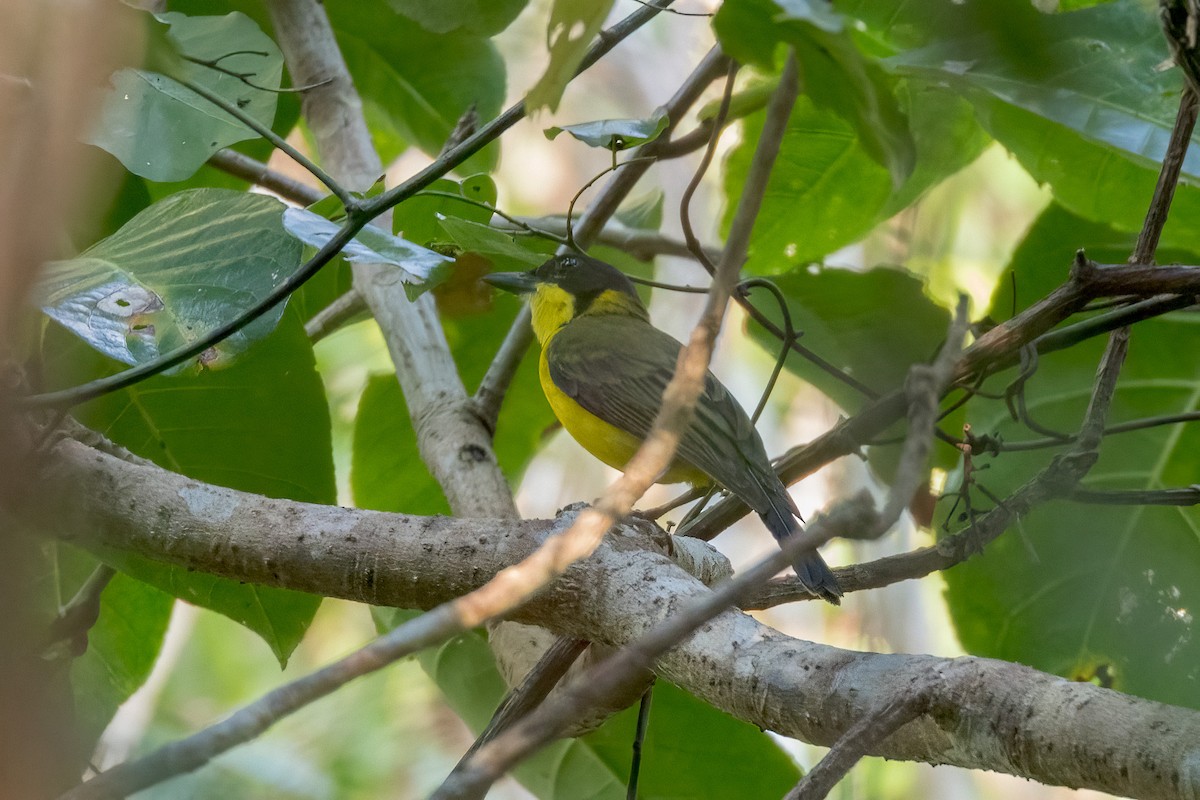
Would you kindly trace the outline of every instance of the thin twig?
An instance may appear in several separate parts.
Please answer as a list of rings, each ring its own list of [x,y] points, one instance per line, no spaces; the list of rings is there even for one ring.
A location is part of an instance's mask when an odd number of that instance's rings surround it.
[[[1167,425],[1200,421],[1200,412],[1185,412],[1176,414],[1148,417],[1107,426],[1104,430],[1105,437],[1117,434],[1147,429]],[[1073,435],[1066,440],[1051,438],[1021,441],[993,441],[994,452],[1017,452],[1060,447],[1075,441],[1077,437]]]
[[[643,694],[639,702],[638,713],[633,742],[630,769],[626,792],[626,800],[637,800],[644,742],[647,733],[655,683],[651,682]]]
[[[542,702],[589,646],[589,641],[568,637],[558,637],[530,670],[520,684],[509,691],[503,699],[487,725],[457,763],[461,764],[474,755],[477,750],[500,734]]]
[[[610,219],[594,238],[594,243],[606,245],[619,249],[640,260],[646,261],[661,255],[688,258],[695,257],[684,242],[656,231],[631,228],[618,221]],[[497,229],[517,233],[523,231],[565,240],[565,218],[560,215],[537,217],[527,217],[515,216],[510,224],[496,224]],[[708,247],[703,251],[710,257],[719,257],[719,249]]]
[[[681,196],[679,215],[685,243],[689,250],[711,276],[715,271],[715,261],[709,259],[693,229],[690,217],[690,207],[691,201],[712,162],[732,97],[734,83],[740,66],[731,60],[728,67],[720,105],[702,157]]]
[[[1106,505],[1148,505],[1186,507],[1200,504],[1200,485],[1193,485],[1185,488],[1155,490],[1105,491],[1097,491],[1077,488],[1067,495],[1066,499],[1079,503]]]
[[[58,615],[51,623],[47,632],[44,650],[55,650],[61,652],[60,648],[65,644],[65,650],[72,658],[81,655],[87,650],[88,633],[98,620],[103,592],[116,574],[116,569],[106,564],[102,563],[97,565],[69,602],[61,608]]]
[[[231,69],[220,66],[219,61],[234,55],[245,54],[252,54],[267,57],[268,53],[264,51],[250,51],[246,50],[226,54],[214,60],[208,60],[182,54],[180,57],[184,60],[197,65],[205,67],[234,78],[251,88],[260,91],[279,94],[300,93],[325,85],[329,81],[320,82],[300,87],[274,88],[260,85],[250,80],[254,72],[237,72]]]
[[[842,735],[829,751],[800,781],[786,796],[784,800],[820,800],[826,797],[857,762],[870,752],[880,742],[906,724],[927,711],[930,704],[931,691],[917,687],[909,694],[894,699],[876,712],[862,717]]]

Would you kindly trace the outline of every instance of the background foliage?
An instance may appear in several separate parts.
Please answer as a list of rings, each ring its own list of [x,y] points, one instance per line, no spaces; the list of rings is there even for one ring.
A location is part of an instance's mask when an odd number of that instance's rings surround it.
[[[740,194],[785,45],[800,53],[804,82],[753,238],[746,273],[774,279],[807,346],[878,394],[899,386],[909,365],[930,358],[943,337],[954,287],[973,294],[975,318],[1005,319],[1061,283],[1077,248],[1101,262],[1123,262],[1139,227],[1175,115],[1180,75],[1157,67],[1168,57],[1153,13],[1136,0],[1037,9],[1027,3],[725,0],[711,21],[665,15],[633,46],[663,54],[657,41],[719,43],[746,64],[732,105],[740,140],[728,148],[713,188],[724,211],[700,221],[714,241]],[[123,164],[122,177],[71,236],[74,257],[48,266],[36,299],[46,316],[39,345],[44,388],[69,386],[152,358],[237,316],[312,254],[282,226],[283,204],[204,164],[224,146],[266,159],[267,142],[178,82],[196,81],[303,148],[308,141],[295,94],[273,92],[288,83],[268,19],[257,2],[183,0],[146,22],[147,64],[115,74],[88,142]],[[421,461],[403,399],[371,321],[358,322],[317,343],[303,324],[348,286],[347,265],[339,259],[291,299],[192,363],[75,409],[82,422],[146,459],[200,480],[275,497],[421,514],[448,513],[445,501]],[[435,189],[529,215],[563,214],[568,196],[611,158],[601,147],[612,130],[592,108],[613,106],[624,128],[652,138],[662,132],[651,103],[615,87],[596,102],[568,83],[610,3],[326,1],[329,15],[381,155],[406,175],[440,150],[464,111],[494,118],[507,96],[566,113],[535,117],[536,135],[491,144]],[[1199,520],[1191,507],[1093,506],[1060,502],[1039,509],[981,555],[945,573],[944,604],[962,649],[1200,709],[1200,648],[1190,610],[1200,605]],[[256,634],[282,666],[297,652],[307,666],[353,645],[343,629],[369,635],[365,615],[340,603],[316,616],[321,599],[168,568],[115,553],[46,546],[41,596],[49,619],[101,561],[118,568],[84,654],[67,660],[82,753],[89,753],[116,710],[160,664],[140,721],[112,727],[107,752],[141,751],[200,724],[281,678],[246,653],[262,646],[214,615],[176,612],[177,645],[166,634],[174,599],[217,612]],[[432,684],[379,676],[346,694],[333,738],[292,726],[186,780],[194,792],[287,797],[372,797],[401,784],[422,792],[450,767],[460,736],[428,686],[475,730],[484,724],[502,689],[481,636],[471,633],[417,659]],[[481,290],[479,275],[538,263],[554,244],[520,235],[487,210],[454,198],[426,196],[395,209],[397,264],[415,264],[432,250],[454,261],[428,278],[465,385],[475,388],[517,312],[516,301]],[[797,779],[797,766],[771,738],[666,685],[656,695],[642,796],[778,796]],[[1115,422],[1200,410],[1195,313],[1179,312],[1139,327],[1114,408]],[[517,774],[538,797],[622,796],[631,720],[627,712],[584,739],[555,745]],[[1086,486],[1093,489],[1151,490],[1194,484],[1199,448],[1194,428],[1177,424],[1112,436]],[[1044,357],[1025,389],[1030,416],[1049,429],[1071,432],[1078,423],[1101,346],[1099,339]],[[530,460],[547,447],[553,422],[528,356],[519,368],[497,427],[496,454],[515,490]],[[1200,160],[1187,160],[1159,261],[1197,264]],[[976,396],[950,421],[1013,443],[1038,438],[999,401]],[[1052,449],[998,453],[980,479],[996,496],[1014,489],[1045,464]],[[869,399],[793,354],[786,366],[849,415]],[[1020,174],[1036,204],[1010,217],[981,218],[979,196]],[[673,232],[677,187],[655,172],[671,196],[624,217],[647,233]],[[410,762],[383,768],[414,736],[395,721],[404,714],[429,717],[444,751],[424,742]],[[553,183],[552,176],[526,175],[532,146],[540,159],[564,160],[565,194],[541,194],[512,180]],[[874,783],[878,765],[866,765],[858,784],[903,797],[904,779]],[[886,481],[894,455],[884,443],[868,451],[876,480]],[[962,238],[1008,242],[979,258],[963,259]],[[937,452],[935,481],[959,470],[957,450]],[[750,322],[748,337],[773,358],[779,342]],[[579,137],[542,138],[539,131],[596,122]],[[626,253],[595,251],[632,272],[650,272]],[[550,49],[539,73],[526,58],[541,36]],[[933,533],[953,531],[963,523],[943,506]],[[663,268],[698,284],[700,272],[676,263]],[[664,79],[643,75],[660,98],[676,88]],[[388,626],[400,612],[376,609],[375,624]],[[1013,374],[1001,374],[984,388],[1001,392]],[[212,68],[213,63],[251,75],[244,81]]]

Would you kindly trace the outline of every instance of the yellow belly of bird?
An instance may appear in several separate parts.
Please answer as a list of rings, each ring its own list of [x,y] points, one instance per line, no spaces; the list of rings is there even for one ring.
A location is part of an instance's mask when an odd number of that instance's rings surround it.
[[[609,423],[591,413],[558,388],[551,378],[544,348],[539,361],[539,373],[541,385],[555,415],[572,437],[591,454],[613,468],[622,470],[643,442],[640,438]],[[663,483],[675,483],[684,482],[701,485],[709,482],[708,476],[693,466],[677,459],[658,480]]]

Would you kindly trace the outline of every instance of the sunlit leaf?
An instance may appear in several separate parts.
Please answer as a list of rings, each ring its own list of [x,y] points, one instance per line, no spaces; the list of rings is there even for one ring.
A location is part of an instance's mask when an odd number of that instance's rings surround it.
[[[881,213],[893,190],[889,173],[862,149],[852,126],[837,114],[816,108],[809,99],[801,97],[791,115],[753,232],[747,271],[760,274],[778,273],[824,256],[863,237],[881,218]],[[762,122],[761,113],[746,120],[744,142],[730,154],[725,171],[727,203],[724,224],[729,225],[747,175]]]
[[[723,48],[734,57],[773,73],[778,69],[777,45],[789,45],[798,61],[802,92],[808,95],[818,108],[834,111],[852,126],[863,149],[870,157],[887,168],[894,185],[900,184],[911,172],[915,155],[913,142],[903,113],[893,96],[891,83],[874,62],[863,55],[845,29],[843,17],[823,3],[795,2],[780,3],[775,0],[727,0],[719,10],[713,24]]]
[[[421,247],[373,226],[366,226],[341,251],[342,258],[353,263],[380,263],[395,266],[410,298],[414,298],[434,284],[439,276],[438,268],[448,264],[450,259],[434,251]],[[340,226],[306,209],[288,208],[283,213],[283,225],[287,232],[311,247],[320,248],[338,233]]]
[[[547,41],[550,53],[550,61],[541,77],[529,91],[526,97],[526,105],[529,113],[535,113],[540,109],[556,110],[567,85],[572,78],[613,5],[613,0],[555,0],[552,10],[547,31]]]

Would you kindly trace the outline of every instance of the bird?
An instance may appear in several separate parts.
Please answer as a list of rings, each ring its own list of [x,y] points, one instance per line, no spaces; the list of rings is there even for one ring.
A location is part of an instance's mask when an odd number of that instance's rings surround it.
[[[558,421],[581,446],[607,465],[622,470],[649,434],[684,345],[653,324],[630,279],[609,263],[580,253],[555,256],[531,271],[491,273],[482,279],[497,288],[529,297],[533,332],[540,345],[539,372],[540,384]],[[770,463],[762,441],[750,418],[725,386],[709,370],[690,425],[680,438],[675,458],[658,481],[664,483],[718,484],[739,498],[759,515],[769,531],[779,542],[801,530],[800,512]],[[838,605],[843,590],[820,554],[809,552],[793,563],[799,581],[809,593]]]

